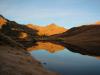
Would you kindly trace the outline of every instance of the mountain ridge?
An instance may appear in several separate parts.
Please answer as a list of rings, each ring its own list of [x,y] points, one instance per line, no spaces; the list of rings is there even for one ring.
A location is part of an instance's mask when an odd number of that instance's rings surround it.
[[[50,37],[58,38],[62,38],[62,42],[66,44],[69,44],[77,46],[87,50],[95,50],[93,51],[98,50],[100,49],[100,25],[92,24],[90,25],[85,25],[78,27],[74,27],[65,32],[61,34],[53,35]]]
[[[47,35],[48,36],[56,34],[62,33],[68,30],[64,28],[56,25],[57,24],[50,24],[46,26],[39,26],[31,24],[28,24],[27,27],[34,29],[36,29],[38,31],[38,35]]]

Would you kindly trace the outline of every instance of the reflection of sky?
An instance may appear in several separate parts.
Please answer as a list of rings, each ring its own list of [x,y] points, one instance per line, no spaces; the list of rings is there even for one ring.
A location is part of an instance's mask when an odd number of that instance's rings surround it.
[[[100,0],[0,0],[0,14],[4,15],[6,17],[11,20],[16,20],[17,22],[27,24],[25,23],[30,23],[42,25],[46,25],[50,23],[57,23],[59,25],[70,28],[71,27],[82,24],[93,23],[96,21],[100,20]]]
[[[44,50],[36,51],[32,51],[31,53],[34,58],[35,56],[35,58],[43,63],[47,63],[43,65],[45,66],[45,67],[50,70],[59,72],[63,74],[64,75],[100,75],[100,60],[98,60],[94,57],[87,56],[81,55],[77,53],[70,52],[69,50],[65,49],[58,52],[52,53],[50,53]]]

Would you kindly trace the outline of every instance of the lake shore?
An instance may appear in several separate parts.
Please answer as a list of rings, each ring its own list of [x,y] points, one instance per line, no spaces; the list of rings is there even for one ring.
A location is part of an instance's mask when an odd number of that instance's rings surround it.
[[[1,44],[0,42],[0,61],[1,59],[0,64],[0,75],[59,75],[56,73],[48,71],[45,69],[43,67],[40,62],[30,56],[30,54],[22,48],[17,46],[13,46],[5,44]]]

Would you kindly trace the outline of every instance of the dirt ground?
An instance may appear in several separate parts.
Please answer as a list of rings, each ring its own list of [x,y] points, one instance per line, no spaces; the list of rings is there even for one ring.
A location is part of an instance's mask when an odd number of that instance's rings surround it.
[[[48,71],[45,69],[43,67],[40,62],[31,57],[29,53],[23,49],[19,47],[14,47],[7,45],[1,45],[0,43],[0,75],[59,75],[56,73]]]

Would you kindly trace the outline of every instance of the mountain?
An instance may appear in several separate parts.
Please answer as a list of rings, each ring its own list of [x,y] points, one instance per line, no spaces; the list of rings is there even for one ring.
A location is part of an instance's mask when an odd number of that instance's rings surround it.
[[[38,34],[40,35],[44,35],[51,36],[49,35],[59,34],[64,32],[68,30],[55,24],[50,24],[46,26],[40,26],[29,24],[28,23],[27,27],[37,30],[38,30]]]
[[[7,21],[1,14],[0,16],[0,28],[4,25],[5,25]]]
[[[100,21],[98,21],[97,20],[96,25],[100,25]]]
[[[23,46],[26,46],[27,42],[28,44],[34,42],[35,42],[34,37],[37,36],[37,30],[32,29],[28,27],[25,25],[19,24],[14,21],[11,21],[5,18],[1,15],[0,16],[0,32],[14,40],[15,40],[19,43],[23,44]]]
[[[98,50],[100,50],[100,25],[93,24],[95,25],[91,24],[93,25],[85,25],[78,27],[74,27],[65,32],[64,33],[51,36],[51,37],[58,38],[62,38],[62,42],[66,44],[74,45],[84,49],[87,50],[95,50],[93,51]]]

